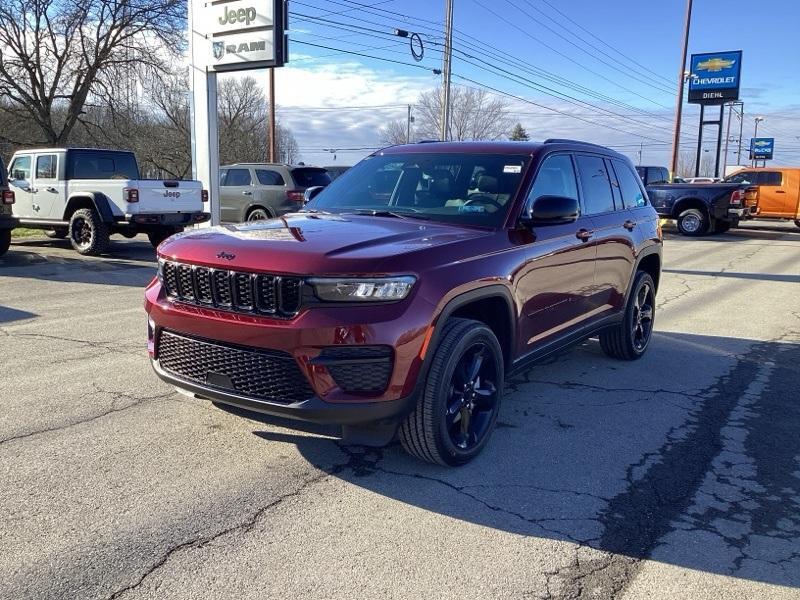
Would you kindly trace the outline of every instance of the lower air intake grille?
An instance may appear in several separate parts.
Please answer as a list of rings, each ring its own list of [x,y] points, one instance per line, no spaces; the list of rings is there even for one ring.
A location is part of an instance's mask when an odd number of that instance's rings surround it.
[[[314,362],[324,365],[330,373],[339,388],[346,392],[358,392],[373,393],[385,391],[392,371],[393,361],[393,354],[391,348],[384,346],[343,346],[325,348]]]
[[[285,404],[303,401],[315,394],[292,356],[284,352],[242,348],[212,341],[202,340],[177,334],[169,331],[161,331],[156,351],[159,365],[165,371],[181,379],[252,398]]]

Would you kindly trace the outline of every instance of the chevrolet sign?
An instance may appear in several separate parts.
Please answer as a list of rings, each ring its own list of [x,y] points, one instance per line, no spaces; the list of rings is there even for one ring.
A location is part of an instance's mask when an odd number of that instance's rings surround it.
[[[700,54],[692,55],[689,88],[689,102],[705,104],[721,104],[738,99],[739,93],[742,51],[729,52]]]
[[[774,148],[774,138],[751,138],[750,153],[750,158],[754,160],[770,160],[773,158]]]

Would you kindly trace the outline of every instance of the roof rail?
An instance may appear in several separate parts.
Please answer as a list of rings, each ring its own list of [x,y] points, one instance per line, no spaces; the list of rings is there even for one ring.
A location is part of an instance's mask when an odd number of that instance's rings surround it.
[[[549,138],[544,141],[543,144],[564,143],[577,144],[600,148],[609,149],[605,146],[584,141],[578,140],[558,138]]]
[[[441,141],[442,140],[434,139],[426,139],[424,140],[419,140],[415,143],[421,144],[430,143],[437,143]]]

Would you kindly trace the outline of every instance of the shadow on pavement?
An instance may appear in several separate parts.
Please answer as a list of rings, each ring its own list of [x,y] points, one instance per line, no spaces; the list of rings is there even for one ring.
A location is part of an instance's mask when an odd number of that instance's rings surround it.
[[[456,519],[517,534],[572,542],[610,553],[580,562],[566,578],[574,583],[603,569],[633,575],[645,558],[693,569],[800,588],[800,408],[796,385],[800,378],[800,345],[659,332],[647,357],[637,363],[620,363],[604,358],[593,341],[511,380],[497,430],[484,454],[466,467],[449,469],[421,463],[403,454],[397,442],[384,449],[344,446],[334,440],[273,430],[253,433],[266,440],[295,444],[308,461],[321,469],[343,451],[349,461],[327,472],[369,492]],[[267,419],[271,423],[328,435],[312,426]],[[705,368],[719,375],[699,377]]]
[[[29,319],[37,317],[37,314],[4,306],[0,305],[0,323],[4,323],[13,321]]]
[[[669,273],[685,275],[715,277],[744,279],[751,280],[780,282],[791,283],[800,283],[800,275],[777,274],[771,273],[749,273],[725,271],[706,271],[694,270],[672,269],[663,269],[662,273]]]

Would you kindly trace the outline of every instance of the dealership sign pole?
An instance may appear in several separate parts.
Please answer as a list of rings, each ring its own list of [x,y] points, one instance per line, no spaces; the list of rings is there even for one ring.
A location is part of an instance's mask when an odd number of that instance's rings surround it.
[[[724,105],[729,102],[739,100],[742,51],[736,51],[715,53],[693,54],[690,61],[691,65],[688,102],[697,103],[701,106],[695,173],[699,177],[702,149],[703,129],[705,125],[714,125],[718,126],[715,168],[714,176],[718,177],[719,173],[722,131],[724,119]],[[718,120],[705,121],[705,109],[706,105],[719,105],[720,111]]]
[[[281,67],[287,60],[287,40],[285,32],[287,17],[285,0],[188,0],[191,103],[191,141],[193,177],[201,181],[209,193],[211,225],[220,223],[219,150],[217,104],[217,73],[222,72]]]

